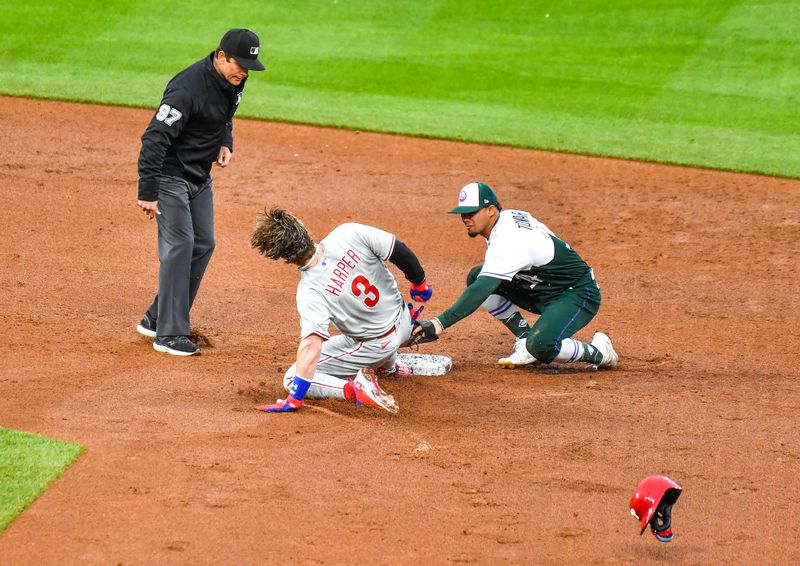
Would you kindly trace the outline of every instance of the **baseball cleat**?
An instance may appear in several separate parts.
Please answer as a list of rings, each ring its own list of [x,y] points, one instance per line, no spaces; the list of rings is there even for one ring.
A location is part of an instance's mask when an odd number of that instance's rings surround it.
[[[136,328],[137,332],[143,336],[150,338],[156,338],[157,335],[156,330],[156,321],[152,318],[146,313],[141,321]]]
[[[178,356],[191,356],[199,353],[200,349],[186,336],[166,336],[164,337],[157,337],[153,344],[153,348],[157,351],[167,353]]]
[[[370,369],[367,369],[359,371],[352,383],[355,393],[357,405],[364,405],[384,409],[391,413],[398,413],[399,407],[395,402],[393,397],[381,389],[375,377],[375,371]]]
[[[604,333],[600,332],[596,332],[593,337],[591,343],[594,346],[599,350],[603,358],[601,362],[597,364],[598,368],[612,368],[616,367],[618,360],[618,355],[612,345],[610,338]]]
[[[409,377],[413,373],[413,369],[409,366],[400,362],[396,362],[389,368],[375,368],[375,376],[382,378],[384,377],[401,378]]]
[[[413,372],[412,368],[405,364],[399,362],[395,362],[393,369],[391,373],[394,377],[401,378],[409,377]]]
[[[498,359],[499,368],[508,369],[512,369],[529,365],[536,363],[537,359],[528,352],[526,346],[526,338],[524,337],[516,339],[514,350],[510,356]]]

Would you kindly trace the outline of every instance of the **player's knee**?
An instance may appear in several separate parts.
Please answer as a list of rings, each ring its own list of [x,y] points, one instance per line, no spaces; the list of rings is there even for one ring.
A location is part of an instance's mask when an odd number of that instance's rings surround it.
[[[534,328],[529,333],[526,339],[526,348],[530,354],[543,363],[550,363],[555,359],[559,352],[561,342],[557,342],[550,337],[545,336]]]
[[[468,273],[466,282],[467,286],[471,285],[477,278],[482,268],[482,265],[479,265],[472,268]]]
[[[283,380],[284,389],[289,392],[289,388],[296,374],[296,364],[293,364],[286,372],[284,375]]]
[[[159,259],[162,261],[167,261],[176,260],[182,258],[191,257],[194,245],[192,240],[188,238],[176,238],[164,245],[159,244]]]
[[[208,241],[196,241],[194,245],[194,253],[199,256],[206,255],[211,255],[215,248],[215,241],[216,240],[212,239]]]

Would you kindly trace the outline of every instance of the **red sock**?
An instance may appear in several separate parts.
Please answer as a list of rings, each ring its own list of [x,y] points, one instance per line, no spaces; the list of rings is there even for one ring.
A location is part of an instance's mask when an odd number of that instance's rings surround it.
[[[344,395],[347,400],[352,401],[356,401],[356,396],[353,384],[351,380],[348,380],[345,384],[343,390]]]

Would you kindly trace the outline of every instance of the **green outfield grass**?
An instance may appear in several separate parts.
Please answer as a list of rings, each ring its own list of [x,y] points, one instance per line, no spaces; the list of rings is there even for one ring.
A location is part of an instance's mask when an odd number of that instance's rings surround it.
[[[32,434],[8,429],[0,428],[0,532],[44,491],[52,482],[56,480],[79,455],[83,451],[83,447],[77,444],[58,441]]]
[[[5,44],[0,56],[0,93],[155,108],[166,81],[176,72],[211,50],[228,27],[248,26],[261,35],[267,71],[251,78],[239,115],[252,117],[622,157],[800,177],[800,138],[796,121],[800,86],[800,3],[795,0],[647,0],[477,1],[473,0],[252,2],[84,1],[21,2],[0,0],[0,30]]]

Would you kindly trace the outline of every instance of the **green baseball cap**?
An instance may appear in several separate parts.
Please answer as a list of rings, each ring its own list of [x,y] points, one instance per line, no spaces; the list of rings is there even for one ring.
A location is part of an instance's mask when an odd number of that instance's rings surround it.
[[[480,182],[471,182],[460,189],[458,200],[458,206],[450,210],[448,213],[453,214],[469,214],[491,205],[499,205],[498,199],[492,188],[485,184]]]

